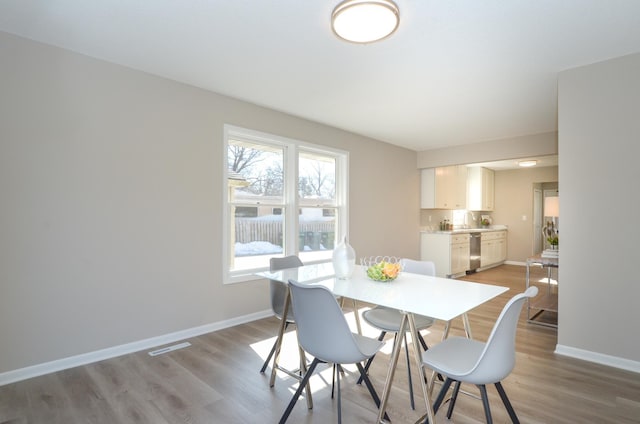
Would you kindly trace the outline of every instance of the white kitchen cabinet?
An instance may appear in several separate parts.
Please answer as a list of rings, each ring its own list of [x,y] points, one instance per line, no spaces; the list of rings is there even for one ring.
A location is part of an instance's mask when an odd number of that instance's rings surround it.
[[[466,209],[467,191],[467,167],[462,165],[423,169],[421,173],[421,208],[426,209]]]
[[[507,256],[507,231],[490,231],[481,233],[481,262],[480,267],[483,268],[499,264],[505,261]]]
[[[467,170],[467,209],[474,211],[494,211],[494,186],[495,176],[494,171],[483,167],[469,167]]]
[[[421,169],[421,209],[432,209],[436,208],[435,203],[435,168],[430,168],[426,169]]]
[[[470,268],[470,238],[468,233],[464,235],[452,236],[450,248],[451,248],[451,258],[450,275],[456,275],[465,274]]]
[[[470,234],[466,233],[460,234],[438,233],[422,233],[421,238],[421,260],[434,261],[436,269],[436,275],[442,277],[448,277],[462,275],[470,268]]]

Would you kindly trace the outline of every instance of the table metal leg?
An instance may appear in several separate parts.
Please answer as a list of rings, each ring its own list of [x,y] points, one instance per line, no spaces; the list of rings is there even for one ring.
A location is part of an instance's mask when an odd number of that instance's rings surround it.
[[[274,356],[271,375],[270,382],[270,387],[273,387],[275,383],[276,375],[277,370],[279,362],[282,343],[284,335],[286,324],[286,320],[288,312],[290,305],[290,291],[287,286],[285,294],[283,313],[277,338],[276,344],[276,348]]]
[[[402,338],[400,337],[398,341],[394,346],[389,364],[387,375],[382,395],[377,419],[376,423],[386,423],[383,419],[385,414],[386,406],[389,396],[398,360],[402,345]],[[407,326],[407,318],[406,314],[403,314],[398,334],[404,334]]]
[[[274,387],[277,371],[280,367],[279,366],[280,353],[285,331],[288,313],[291,303],[289,287],[288,286],[285,295],[282,317],[278,333],[272,367],[272,370],[270,380],[270,387]],[[302,380],[307,370],[306,358],[304,350],[299,346],[298,346],[300,358],[300,368],[301,376],[297,379]],[[309,382],[307,382],[305,389],[308,409],[312,409],[313,406],[312,395]],[[289,372],[286,372],[290,375],[293,375]]]
[[[355,319],[356,324],[356,328],[359,335],[362,335],[361,323],[357,305],[357,300],[353,299],[352,300],[352,307]],[[341,297],[339,302],[341,309],[344,308],[345,297]]]
[[[467,313],[464,313],[462,316],[465,333],[467,338],[471,339],[473,338],[472,335],[471,328],[468,317]]]
[[[430,396],[426,379],[427,379],[422,362],[421,353],[421,347],[418,341],[418,333],[413,314],[404,314],[409,324],[411,334],[414,348],[415,360],[420,373],[420,381],[427,412],[427,416],[430,424],[435,424],[434,414],[431,403]]]
[[[362,331],[361,324],[357,302],[354,298],[353,301],[353,311],[355,318],[356,323],[357,331],[359,335],[362,335]]]

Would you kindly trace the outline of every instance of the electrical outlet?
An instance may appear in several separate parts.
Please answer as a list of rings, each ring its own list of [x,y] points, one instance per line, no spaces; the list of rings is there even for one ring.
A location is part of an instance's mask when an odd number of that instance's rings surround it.
[[[527,215],[522,215],[522,221],[527,221]]]

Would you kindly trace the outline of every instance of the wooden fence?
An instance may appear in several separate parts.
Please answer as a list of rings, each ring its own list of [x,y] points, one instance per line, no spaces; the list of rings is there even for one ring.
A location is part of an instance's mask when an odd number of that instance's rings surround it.
[[[235,232],[236,242],[243,243],[248,243],[252,241],[265,241],[275,245],[282,246],[282,221],[276,221],[257,220],[254,218],[236,218],[235,227]],[[300,249],[306,246],[312,250],[319,250],[323,247],[326,249],[333,249],[335,237],[335,221],[318,221],[316,222],[300,222]]]

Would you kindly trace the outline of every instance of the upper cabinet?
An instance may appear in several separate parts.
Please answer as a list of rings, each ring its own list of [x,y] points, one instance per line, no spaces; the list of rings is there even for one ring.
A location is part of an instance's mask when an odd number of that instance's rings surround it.
[[[494,211],[494,171],[483,167],[469,167],[467,170],[467,209],[474,211]]]
[[[468,167],[464,165],[422,169],[421,174],[421,209],[466,209],[474,211],[494,211],[494,171],[483,167]]]
[[[467,191],[467,167],[463,165],[424,169],[422,170],[421,199],[421,208],[428,209],[466,209]]]

